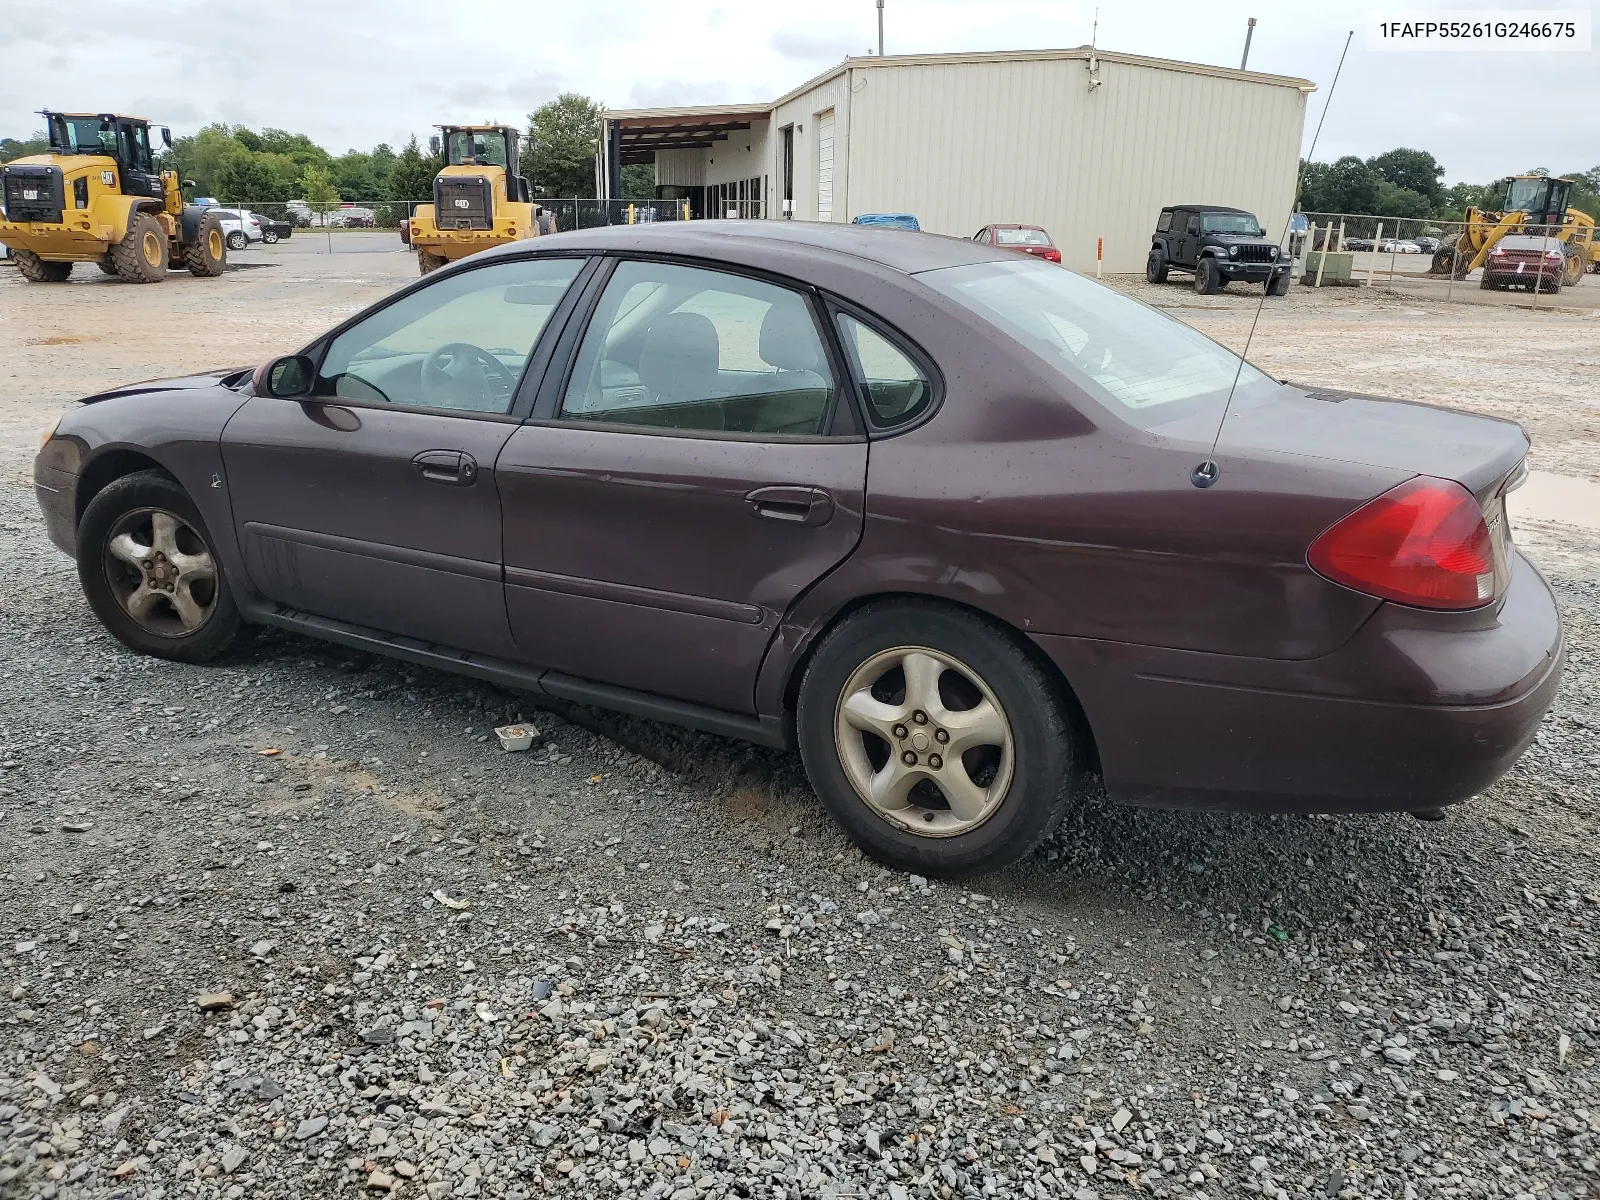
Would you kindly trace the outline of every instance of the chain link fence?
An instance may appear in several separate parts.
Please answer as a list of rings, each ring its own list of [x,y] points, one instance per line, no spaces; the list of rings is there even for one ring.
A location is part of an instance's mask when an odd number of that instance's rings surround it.
[[[1290,234],[1288,248],[1295,258],[1295,277],[1303,286],[1365,288],[1376,294],[1465,302],[1600,309],[1600,242],[1593,227],[1568,222],[1500,228],[1491,222],[1467,223],[1418,218],[1399,218],[1359,214],[1307,213]]]
[[[412,216],[419,205],[432,205],[432,198],[408,200],[344,200],[324,206],[315,206],[304,200],[221,202],[214,207],[227,211],[244,211],[299,230],[399,229],[402,222]],[[599,200],[576,198],[535,200],[542,210],[554,216],[557,232],[623,224],[642,224],[689,219],[689,202],[677,200]]]

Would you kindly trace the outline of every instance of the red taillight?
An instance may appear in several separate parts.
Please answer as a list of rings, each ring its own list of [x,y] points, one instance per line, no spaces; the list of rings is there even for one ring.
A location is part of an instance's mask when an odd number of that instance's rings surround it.
[[[1461,610],[1479,607],[1494,599],[1497,581],[1494,548],[1484,515],[1471,493],[1453,481],[1421,476],[1407,481],[1349,514],[1318,537],[1307,554],[1310,565],[1323,576],[1358,591],[1392,601],[1425,608]]]
[[[1043,256],[1049,261],[1056,263],[1061,263],[1061,255],[1058,249],[1051,248],[1043,251]]]

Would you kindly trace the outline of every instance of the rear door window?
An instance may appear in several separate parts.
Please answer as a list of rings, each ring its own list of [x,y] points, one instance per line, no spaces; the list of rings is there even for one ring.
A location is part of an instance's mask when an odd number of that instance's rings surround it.
[[[815,436],[822,432],[836,396],[836,386],[810,302],[802,294],[759,279],[670,263],[624,261],[615,269],[585,334],[562,403],[560,418],[632,427],[744,434]]]

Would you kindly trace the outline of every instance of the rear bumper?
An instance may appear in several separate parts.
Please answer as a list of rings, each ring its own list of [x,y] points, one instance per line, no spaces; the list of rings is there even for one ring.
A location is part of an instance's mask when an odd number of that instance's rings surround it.
[[[1141,805],[1288,812],[1414,811],[1454,805],[1482,791],[1508,771],[1530,742],[1560,683],[1564,639],[1553,596],[1535,567],[1516,554],[1511,584],[1498,612],[1456,623],[1387,604],[1340,650],[1317,661],[1251,660],[1044,636],[1034,638],[1073,684],[1094,732],[1108,794],[1119,802]]]

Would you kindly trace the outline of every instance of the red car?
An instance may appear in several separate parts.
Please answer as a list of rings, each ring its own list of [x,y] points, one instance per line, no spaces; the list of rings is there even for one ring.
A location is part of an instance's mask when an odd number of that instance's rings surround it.
[[[1566,256],[1561,243],[1555,239],[1531,235],[1507,235],[1491,250],[1484,265],[1480,287],[1487,290],[1517,287],[1553,294],[1561,292],[1566,264]]]
[[[1059,264],[1062,260],[1060,251],[1053,243],[1048,233],[1041,227],[1016,224],[998,224],[985,227],[970,239],[979,244],[1017,251]]]

